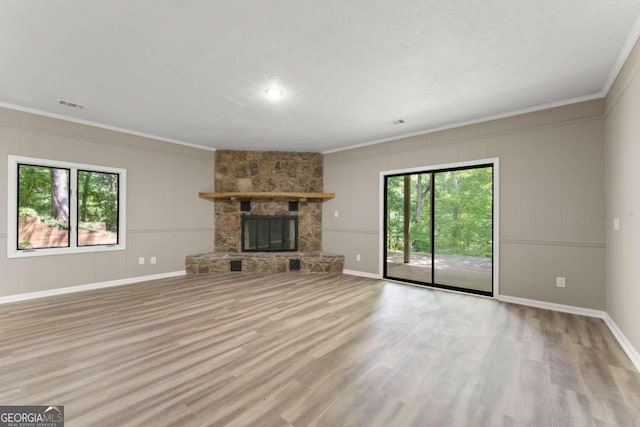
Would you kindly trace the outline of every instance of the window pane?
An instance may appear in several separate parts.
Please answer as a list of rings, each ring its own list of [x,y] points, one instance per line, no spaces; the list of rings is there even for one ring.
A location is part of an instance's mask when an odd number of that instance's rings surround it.
[[[70,199],[69,182],[70,171],[66,169],[18,164],[18,221],[17,246],[18,250],[64,247],[69,247],[69,225]]]
[[[493,174],[492,167],[483,167],[453,171],[435,172],[435,193],[434,206],[435,226],[434,235],[435,283],[492,293],[493,235]]]
[[[114,245],[118,243],[118,225],[119,175],[114,173],[83,171],[78,170],[78,246]]]
[[[386,184],[386,276],[428,284],[432,282],[431,249],[431,215],[430,211],[431,193],[431,173],[421,173],[387,177]]]

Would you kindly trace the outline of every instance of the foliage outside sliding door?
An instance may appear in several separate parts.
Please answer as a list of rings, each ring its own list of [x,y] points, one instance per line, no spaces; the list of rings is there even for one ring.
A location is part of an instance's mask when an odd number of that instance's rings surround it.
[[[387,184],[387,236],[388,248],[393,251],[403,251],[406,225],[409,227],[411,239],[410,243],[411,247],[423,252],[430,252],[431,246],[430,198],[431,180],[430,174],[407,175],[388,177]],[[413,203],[408,204],[410,208],[408,217],[404,211],[405,193],[405,187],[407,179],[409,180],[410,198]],[[406,218],[410,219],[405,223]]]
[[[435,197],[436,201],[434,214],[436,226],[435,231],[435,240],[437,244],[437,252],[448,254],[459,254],[467,256],[486,257],[492,257],[492,197],[492,168],[488,167],[477,168],[435,173]]]
[[[493,249],[493,168],[490,164],[470,167],[399,174],[385,177],[385,253],[384,276],[412,282],[466,290],[477,293],[488,294],[492,293]]]

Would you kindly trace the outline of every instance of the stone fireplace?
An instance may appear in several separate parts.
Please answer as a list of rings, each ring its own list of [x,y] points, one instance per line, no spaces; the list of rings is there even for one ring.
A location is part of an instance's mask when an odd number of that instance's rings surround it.
[[[323,194],[323,155],[319,153],[291,152],[273,152],[218,150],[215,154],[215,213],[214,253],[189,256],[186,261],[187,274],[205,273],[215,271],[233,271],[242,271],[276,272],[295,271],[342,272],[345,258],[341,255],[322,253],[322,198],[300,197],[299,194]],[[270,218],[269,225],[255,223],[255,227],[262,227],[260,236],[247,237],[246,218]],[[291,235],[292,218],[296,218],[297,241],[284,243]],[[219,196],[225,194],[235,195],[227,197]]]

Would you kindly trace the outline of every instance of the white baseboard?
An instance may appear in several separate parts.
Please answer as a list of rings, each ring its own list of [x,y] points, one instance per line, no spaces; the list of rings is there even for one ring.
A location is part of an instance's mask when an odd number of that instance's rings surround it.
[[[356,276],[374,279],[381,279],[381,275],[373,273],[363,272],[355,270],[343,269],[343,274],[351,275]]]
[[[185,270],[179,271],[142,276],[103,282],[81,285],[35,292],[25,293],[0,297],[0,304],[4,304],[52,296],[98,289],[125,285],[153,280],[175,277],[186,275]]]
[[[586,316],[599,318],[603,320],[610,330],[635,367],[638,372],[640,372],[640,355],[622,332],[617,325],[605,311],[584,308],[541,301],[502,295],[498,299],[503,302],[511,303],[562,312]]]
[[[573,306],[553,303],[542,301],[523,298],[509,296],[503,295],[498,296],[499,301],[534,307],[567,313],[600,318],[604,319],[605,311],[584,308]]]
[[[631,360],[637,370],[640,372],[640,355],[638,352],[629,341],[616,324],[606,312],[603,319],[615,337],[618,341],[625,352]]]

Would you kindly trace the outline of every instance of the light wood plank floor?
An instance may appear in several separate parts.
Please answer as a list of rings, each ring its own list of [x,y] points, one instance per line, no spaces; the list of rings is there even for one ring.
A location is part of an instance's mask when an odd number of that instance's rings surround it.
[[[501,303],[486,299],[343,275],[302,274],[248,275],[233,273],[162,280],[121,287],[66,295],[0,306],[0,404],[64,404],[67,426],[155,426],[172,425],[195,426],[483,426],[611,426],[640,425],[640,378],[602,320]]]

